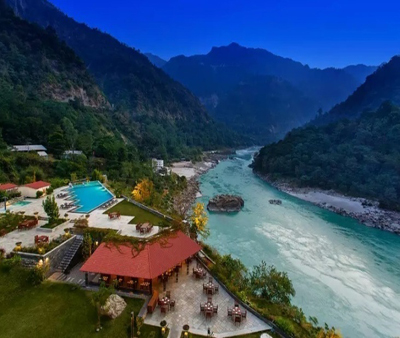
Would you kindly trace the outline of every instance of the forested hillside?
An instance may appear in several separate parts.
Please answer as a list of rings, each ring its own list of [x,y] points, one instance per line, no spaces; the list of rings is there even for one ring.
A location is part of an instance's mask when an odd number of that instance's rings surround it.
[[[330,111],[328,113],[318,117],[312,122],[318,125],[338,120],[344,118],[357,118],[363,111],[367,110],[371,111],[376,109],[385,101],[389,100],[396,104],[400,104],[400,56],[395,56],[387,63],[379,67],[374,73],[367,77],[366,81],[351,95],[343,102],[337,105]]]
[[[307,97],[299,90],[286,81],[272,76],[251,76],[242,81],[225,96],[219,103],[214,112],[215,118],[225,122],[234,129],[252,137],[255,143],[262,141],[266,143],[272,142],[285,136],[286,132],[294,127],[298,127],[309,121],[310,117],[310,112],[314,114],[318,111],[318,106],[314,101]]]
[[[43,27],[51,26],[62,40],[66,42],[86,64],[88,69],[114,108],[112,117],[114,122],[129,140],[138,145],[141,151],[150,155],[177,158],[189,153],[196,147],[210,149],[222,146],[232,146],[240,144],[243,140],[233,134],[223,126],[215,123],[195,96],[180,84],[173,80],[160,69],[152,65],[146,56],[120,42],[107,34],[79,23],[68,17],[51,4],[45,0],[7,0],[18,15]]]
[[[360,68],[344,70],[331,68],[325,69],[316,69],[287,58],[280,57],[262,49],[246,48],[232,42],[229,46],[215,47],[206,55],[197,55],[188,57],[178,56],[170,59],[163,67],[166,72],[189,88],[200,98],[213,116],[242,132],[242,126],[246,125],[245,129],[248,135],[252,136],[259,142],[268,142],[271,138],[271,125],[281,132],[274,134],[275,140],[290,129],[308,121],[315,117],[318,109],[327,110],[336,104],[346,99],[364,80],[360,74]],[[259,81],[249,84],[249,79],[253,76],[270,76],[278,78],[290,84],[281,87],[279,91],[269,92],[264,83]],[[252,85],[252,90],[248,92],[249,96],[245,95],[245,91],[241,92],[240,110],[232,105],[228,107],[225,103],[237,94],[243,87]],[[254,101],[254,97],[268,96],[270,99]],[[287,106],[279,103],[289,99]],[[368,68],[361,68],[366,72],[374,70]],[[259,119],[263,114],[263,123],[259,123]],[[303,97],[299,102],[298,97]],[[242,118],[242,124],[238,119]],[[303,101],[307,101],[306,106]]]
[[[354,196],[361,196],[379,200],[382,207],[390,209],[400,210],[400,108],[386,102],[375,112],[362,114],[359,118],[351,120],[342,120],[326,126],[310,126],[293,130],[281,141],[263,147],[255,159],[253,165],[255,171],[268,176],[271,180],[288,179],[301,186],[314,187],[325,189],[333,189]]]

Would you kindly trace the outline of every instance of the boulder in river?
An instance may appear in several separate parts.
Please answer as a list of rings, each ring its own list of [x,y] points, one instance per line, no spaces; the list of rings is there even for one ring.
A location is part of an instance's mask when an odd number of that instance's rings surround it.
[[[241,210],[244,205],[244,201],[243,200],[240,196],[230,195],[217,195],[208,202],[207,208],[209,211],[218,212],[237,212]]]

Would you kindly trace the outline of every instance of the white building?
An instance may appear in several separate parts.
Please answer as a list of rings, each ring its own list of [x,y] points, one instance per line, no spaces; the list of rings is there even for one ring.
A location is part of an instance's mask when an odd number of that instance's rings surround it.
[[[50,188],[51,184],[47,182],[42,181],[38,181],[36,182],[30,183],[19,187],[18,189],[23,197],[34,198],[38,197],[37,196],[37,192],[40,191],[45,195],[48,188]]]
[[[160,160],[153,158],[152,160],[152,164],[153,170],[157,172],[163,168],[164,168],[164,160]]]
[[[78,156],[83,154],[83,152],[79,150],[66,150],[63,155],[64,158],[69,158],[74,156]]]

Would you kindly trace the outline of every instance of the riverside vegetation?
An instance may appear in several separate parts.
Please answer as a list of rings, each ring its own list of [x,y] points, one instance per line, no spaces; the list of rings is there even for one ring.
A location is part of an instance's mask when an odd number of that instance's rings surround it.
[[[341,120],[325,126],[309,126],[291,131],[283,140],[263,147],[254,160],[253,167],[256,172],[267,176],[272,180],[288,179],[295,185],[328,189],[333,189],[341,193],[378,200],[381,208],[400,211],[399,197],[400,191],[400,108],[389,103],[385,103],[375,112],[361,114],[359,118],[352,120]]]

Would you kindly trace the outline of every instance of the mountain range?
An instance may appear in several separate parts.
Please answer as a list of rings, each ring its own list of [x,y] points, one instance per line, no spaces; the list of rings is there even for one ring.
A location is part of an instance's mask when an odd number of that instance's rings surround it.
[[[212,116],[221,121],[225,122],[239,132],[245,132],[257,142],[269,142],[280,138],[288,131],[305,123],[316,116],[318,109],[326,111],[344,100],[360,85],[364,82],[366,76],[375,71],[376,67],[360,65],[347,67],[343,69],[328,68],[324,69],[311,68],[293,60],[275,55],[264,49],[247,48],[235,43],[226,46],[214,47],[207,55],[181,56],[173,57],[166,63],[162,67],[170,76],[183,84],[199,97],[209,111]],[[235,104],[230,103],[231,99],[236,97],[240,101]],[[263,124],[251,122],[262,120]],[[290,100],[283,105],[289,96]]]
[[[209,115],[197,97],[182,85],[172,79],[163,71],[148,61],[147,57],[134,49],[118,41],[110,35],[77,22],[63,13],[46,0],[6,0],[17,15],[44,28],[52,29],[62,41],[70,47],[85,64],[87,69],[105,95],[113,110],[113,122],[125,136],[126,140],[135,144],[145,153],[150,155],[177,158],[181,157],[187,148],[200,147],[204,149],[209,149],[221,146],[234,146],[241,143],[242,139],[223,126],[215,122]]]
[[[374,111],[385,101],[391,101],[395,104],[400,105],[400,56],[394,56],[390,61],[381,65],[375,72],[368,76],[365,82],[353,93],[345,100],[331,109],[328,113],[318,117],[312,122],[315,124],[320,125],[346,118],[356,118],[364,111]]]

